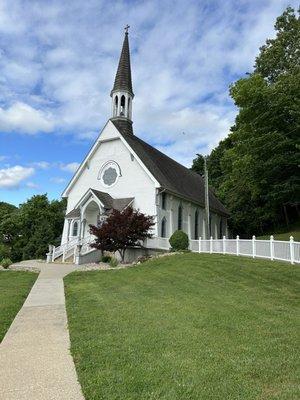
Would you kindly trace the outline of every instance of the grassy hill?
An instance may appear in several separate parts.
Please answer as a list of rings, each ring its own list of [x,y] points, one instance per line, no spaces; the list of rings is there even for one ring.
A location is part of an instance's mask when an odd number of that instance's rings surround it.
[[[300,241],[300,222],[298,222],[292,225],[291,225],[289,229],[285,228],[283,228],[276,233],[270,233],[269,235],[259,236],[258,239],[269,239],[271,234],[273,234],[274,238],[277,240],[289,240],[291,235],[292,236],[293,236],[295,241]]]
[[[300,268],[283,263],[229,256],[196,254],[188,253],[153,260],[134,268],[84,273],[73,273],[65,278],[67,308],[71,340],[71,350],[86,400],[104,399],[109,400],[168,400],[281,399],[290,400],[300,398],[299,377],[299,286]]]

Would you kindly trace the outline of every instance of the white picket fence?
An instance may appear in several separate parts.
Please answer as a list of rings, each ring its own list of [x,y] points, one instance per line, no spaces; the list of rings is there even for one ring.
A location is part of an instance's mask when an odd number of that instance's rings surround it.
[[[283,241],[275,240],[271,235],[269,240],[260,240],[253,236],[252,239],[240,239],[238,235],[235,239],[227,239],[224,235],[223,239],[213,239],[212,236],[209,240],[205,240],[200,237],[199,240],[189,240],[189,248],[192,252],[228,254],[240,256],[248,256],[254,258],[264,258],[272,260],[288,261],[292,264],[296,263],[300,263],[300,242],[295,242],[292,236],[291,236],[289,241]],[[169,250],[170,246],[168,238],[154,237],[147,240],[146,247],[158,248],[165,250]]]
[[[235,239],[227,239],[224,235],[223,239],[213,239],[205,240],[200,237],[199,240],[189,240],[189,248],[192,252],[205,253],[211,253],[228,254],[240,256],[248,256],[254,258],[264,258],[272,260],[288,261],[292,264],[296,263],[300,263],[300,242],[295,242],[292,235],[289,241],[281,241],[275,240],[271,235],[269,240],[259,240],[254,236],[250,239],[240,239],[238,235]],[[75,239],[61,246],[57,247],[52,246],[47,255],[47,261],[52,262],[60,256],[63,261],[72,256],[75,263],[77,245],[81,245],[81,254],[86,254],[94,249],[89,246],[93,240],[92,235],[80,240]],[[146,240],[143,245],[148,248],[167,250],[171,249],[170,248],[169,238],[153,237]]]

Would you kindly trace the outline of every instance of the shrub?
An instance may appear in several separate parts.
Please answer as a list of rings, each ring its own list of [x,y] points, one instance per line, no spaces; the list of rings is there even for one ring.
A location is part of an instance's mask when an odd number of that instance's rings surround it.
[[[180,230],[176,230],[172,235],[169,240],[172,250],[178,251],[187,250],[189,245],[189,242],[188,235],[184,232]]]
[[[118,265],[118,261],[115,257],[111,257],[111,259],[109,263],[112,268],[116,268]]]
[[[12,263],[11,259],[7,258],[5,258],[1,261],[0,265],[1,264],[4,269],[7,269]]]
[[[0,260],[8,258],[10,258],[11,252],[10,247],[8,245],[0,243]]]
[[[103,257],[102,255],[101,261],[105,263],[109,263],[110,262],[112,257],[108,255],[104,255]]]

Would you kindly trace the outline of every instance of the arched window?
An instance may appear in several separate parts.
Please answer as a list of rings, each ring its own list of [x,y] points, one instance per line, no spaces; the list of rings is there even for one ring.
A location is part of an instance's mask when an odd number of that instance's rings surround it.
[[[73,224],[73,227],[72,236],[76,237],[77,235],[78,237],[78,223],[76,220]]]
[[[164,216],[161,222],[161,237],[166,237],[166,222],[167,222],[165,217]]]
[[[114,109],[114,116],[117,116],[118,108],[118,96],[115,96]]]
[[[182,228],[182,214],[183,208],[182,210],[182,205],[180,204],[178,208],[178,230],[181,230]]]
[[[199,213],[197,209],[195,212],[195,218],[194,235],[194,239],[198,240],[199,238]]]
[[[121,97],[121,106],[120,115],[123,116],[125,115],[125,97],[123,94]]]
[[[161,197],[161,205],[162,209],[164,209],[165,211],[166,207],[166,192],[162,192]]]

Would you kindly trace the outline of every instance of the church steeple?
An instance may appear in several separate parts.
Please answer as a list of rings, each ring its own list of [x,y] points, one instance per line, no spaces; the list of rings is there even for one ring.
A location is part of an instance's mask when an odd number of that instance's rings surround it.
[[[114,119],[127,120],[132,121],[132,102],[134,95],[132,87],[131,69],[130,62],[130,55],[128,35],[128,30],[129,26],[127,25],[125,28],[125,35],[117,71],[115,79],[113,88],[111,92],[112,102],[112,118]]]

